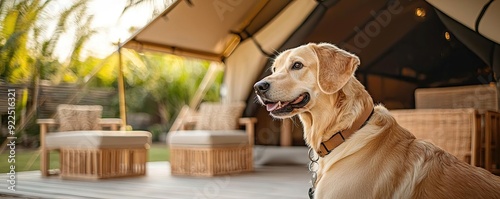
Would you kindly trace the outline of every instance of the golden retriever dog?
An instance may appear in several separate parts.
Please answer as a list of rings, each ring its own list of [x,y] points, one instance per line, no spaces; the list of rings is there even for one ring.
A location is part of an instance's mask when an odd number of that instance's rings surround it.
[[[320,157],[318,161],[319,166],[315,186],[314,199],[345,199],[392,198],[396,199],[413,198],[444,198],[448,199],[467,198],[500,198],[500,178],[483,169],[468,164],[428,142],[417,139],[408,131],[399,125],[383,105],[374,106],[372,98],[361,83],[355,78],[354,74],[360,62],[358,57],[331,44],[325,43],[316,44],[310,43],[281,53],[275,60],[272,66],[272,74],[257,82],[254,87],[259,100],[275,118],[289,118],[297,114],[303,124],[305,141]]]

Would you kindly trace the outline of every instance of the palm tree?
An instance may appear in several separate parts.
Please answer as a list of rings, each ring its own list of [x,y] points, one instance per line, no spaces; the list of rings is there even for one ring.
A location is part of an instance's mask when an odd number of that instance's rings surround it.
[[[143,7],[150,9],[152,9],[151,15],[151,19],[157,16],[162,12],[169,6],[177,0],[128,0],[122,12],[122,15],[130,10],[131,10]]]
[[[29,41],[29,36],[30,32],[38,33],[41,31],[35,30],[37,19],[42,18],[45,13],[43,11],[51,1],[48,0],[43,3],[36,0],[30,1],[25,0],[17,2],[19,3],[2,1],[0,2],[1,10],[0,17],[2,20],[0,27],[2,30],[0,36],[0,61],[0,77],[8,82],[17,83],[28,83],[34,74],[33,65],[34,59],[30,56]]]
[[[72,60],[79,56],[82,46],[94,32],[88,28],[93,16],[86,14],[86,8],[87,0],[80,0],[59,13],[55,14],[47,7],[55,1],[49,0],[44,1],[36,0],[26,0],[14,1],[0,0],[0,29],[1,27],[0,38],[0,77],[11,83],[32,83],[40,77],[44,79],[48,78],[60,68],[56,55],[55,48],[61,37],[69,28],[76,25],[78,27],[76,40],[73,46]],[[57,20],[55,29],[49,33],[50,22]]]
[[[15,1],[7,0],[0,0],[0,79],[8,83],[29,85],[33,88],[33,92],[31,96],[31,106],[28,110],[27,119],[23,120],[29,122],[31,118],[35,115],[38,103],[38,93],[40,79],[46,79],[57,77],[57,75],[66,74],[73,68],[72,65],[76,65],[81,52],[81,48],[94,32],[94,31],[88,28],[94,16],[86,14],[87,0],[80,0],[56,13],[48,6],[56,2],[52,0],[19,0]],[[62,64],[58,61],[55,49],[63,34],[73,27],[77,27],[77,32],[74,43],[73,48],[70,47],[71,52],[71,60],[66,64]],[[16,129],[23,130],[27,123],[23,123]],[[50,24],[56,21],[54,30],[50,28]]]

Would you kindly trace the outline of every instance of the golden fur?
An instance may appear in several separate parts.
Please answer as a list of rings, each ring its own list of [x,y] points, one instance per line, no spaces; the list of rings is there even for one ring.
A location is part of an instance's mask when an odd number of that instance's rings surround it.
[[[469,165],[430,143],[417,139],[409,132],[398,124],[385,107],[377,105],[369,122],[328,155],[319,160],[318,180],[315,195],[317,199],[346,198],[426,198],[500,198],[500,178],[483,169]],[[287,118],[298,115],[304,127],[304,139],[310,147],[317,149],[322,141],[328,140],[334,133],[349,128],[356,119],[363,111],[366,103],[373,103],[371,97],[360,82],[354,77],[354,73],[360,62],[358,57],[334,46],[326,43],[314,44],[310,43],[281,53],[276,59],[273,65],[273,74],[261,80],[269,83],[270,87],[265,93],[259,93],[259,98],[263,104],[264,99],[279,102],[293,101],[306,91],[311,96],[309,102],[303,107],[293,109],[291,112],[271,115],[278,118]],[[297,62],[303,63],[303,68],[296,70],[290,67]]]

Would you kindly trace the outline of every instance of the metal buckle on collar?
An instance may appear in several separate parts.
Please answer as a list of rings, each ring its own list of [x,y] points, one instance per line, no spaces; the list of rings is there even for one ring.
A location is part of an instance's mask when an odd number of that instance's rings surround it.
[[[311,173],[311,186],[308,192],[308,195],[310,199],[313,199],[314,197],[314,193],[316,186],[317,177],[317,172],[319,168],[319,163],[317,162],[319,159],[319,155],[311,148],[309,148],[308,154],[310,162],[309,161],[308,168]]]

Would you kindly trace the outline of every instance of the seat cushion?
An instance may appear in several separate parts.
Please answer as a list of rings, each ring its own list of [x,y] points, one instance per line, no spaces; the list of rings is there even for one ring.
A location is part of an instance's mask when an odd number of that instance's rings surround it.
[[[67,147],[72,148],[130,148],[145,147],[145,145],[151,143],[151,133],[146,131],[102,131],[99,130],[95,131],[74,131],[51,133],[47,134],[45,139],[46,147],[54,149],[57,148],[63,148]]]
[[[246,131],[240,130],[215,130],[211,131],[201,130],[191,130],[189,131],[178,131],[169,133],[168,139],[170,145],[198,145],[203,146],[226,145],[230,145],[241,144],[243,145],[248,144],[248,137],[245,132]]]

